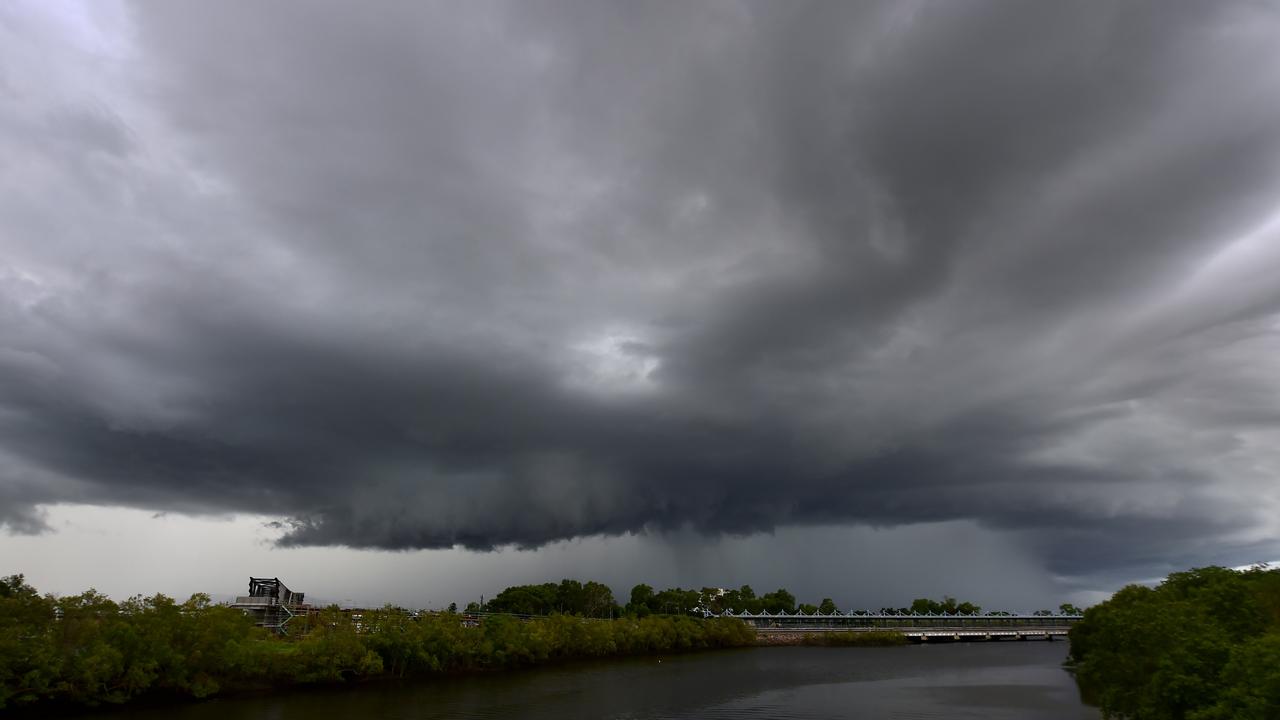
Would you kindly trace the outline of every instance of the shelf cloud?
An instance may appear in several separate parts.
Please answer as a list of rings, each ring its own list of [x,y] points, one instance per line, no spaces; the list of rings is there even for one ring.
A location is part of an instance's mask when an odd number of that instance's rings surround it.
[[[574,537],[669,532],[740,536],[787,527],[971,522],[1010,533],[1058,576],[1139,576],[1149,568],[1280,558],[1280,12],[1265,3],[830,3],[492,2],[351,4],[173,2],[0,8],[0,522],[18,534],[44,531],[39,507],[68,502],[204,514],[246,512],[280,518],[280,543],[381,549],[535,547]]]

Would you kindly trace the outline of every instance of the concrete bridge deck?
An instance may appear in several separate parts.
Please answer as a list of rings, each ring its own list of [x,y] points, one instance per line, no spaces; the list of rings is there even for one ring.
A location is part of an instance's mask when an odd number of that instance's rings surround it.
[[[1020,614],[1000,612],[982,614],[918,613],[895,614],[853,611],[826,614],[797,612],[723,613],[717,617],[736,618],[752,626],[762,638],[772,635],[800,635],[812,633],[889,631],[898,632],[915,642],[948,641],[991,641],[1065,638],[1071,626],[1082,618],[1077,615]]]
[[[839,612],[828,614],[794,612],[728,613],[707,613],[709,617],[737,618],[759,627],[795,626],[824,627],[859,627],[886,628],[945,626],[960,627],[1017,627],[1024,626],[1047,627],[1069,627],[1082,619],[1080,615],[995,613],[975,614],[923,613],[889,614],[862,612]]]
[[[761,639],[778,638],[837,632],[898,632],[913,642],[981,642],[1037,640],[1050,641],[1066,638],[1070,629],[1061,627],[978,628],[971,627],[899,628],[844,628],[822,627],[789,627],[785,628],[757,628],[757,634]]]

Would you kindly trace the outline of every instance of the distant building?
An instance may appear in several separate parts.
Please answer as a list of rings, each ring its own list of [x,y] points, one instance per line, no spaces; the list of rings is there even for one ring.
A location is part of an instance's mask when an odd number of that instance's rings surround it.
[[[292,591],[277,578],[260,578],[250,577],[249,582],[249,593],[245,596],[238,596],[231,606],[254,618],[255,624],[284,633],[286,632],[285,626],[294,616],[306,613],[310,608],[304,602],[304,593]]]

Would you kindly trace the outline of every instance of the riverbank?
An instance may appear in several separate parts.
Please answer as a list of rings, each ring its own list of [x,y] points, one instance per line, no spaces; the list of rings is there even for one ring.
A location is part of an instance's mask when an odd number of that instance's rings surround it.
[[[459,615],[444,613],[422,616],[391,608],[363,612],[357,621],[333,607],[312,617],[309,633],[285,638],[256,627],[239,610],[211,604],[206,596],[197,596],[182,604],[160,595],[117,603],[93,591],[60,599],[44,596],[12,577],[0,591],[0,709],[119,705],[141,698],[206,698],[251,690],[334,684],[370,679],[409,679],[530,667],[570,661],[657,654],[668,655],[704,650],[754,646],[756,632],[739,620],[665,616],[595,620],[563,615],[523,620],[504,616],[488,616],[478,626]]]
[[[909,641],[902,633],[894,631],[824,632],[808,632],[766,631],[757,633],[755,645],[760,646],[854,647],[881,647],[907,645]]]

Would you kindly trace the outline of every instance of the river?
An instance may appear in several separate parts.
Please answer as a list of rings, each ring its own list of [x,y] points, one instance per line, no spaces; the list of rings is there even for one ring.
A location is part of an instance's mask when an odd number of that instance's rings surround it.
[[[828,718],[959,718],[1072,720],[1100,718],[1100,712],[1081,703],[1072,678],[1061,668],[1068,646],[1066,642],[1020,642],[940,644],[882,648],[771,647],[575,664],[540,669],[425,681],[294,691],[176,706],[124,709],[91,715],[97,720],[136,718],[140,720],[293,720],[409,720],[519,718],[563,720],[578,718],[774,718],[785,720]]]

